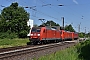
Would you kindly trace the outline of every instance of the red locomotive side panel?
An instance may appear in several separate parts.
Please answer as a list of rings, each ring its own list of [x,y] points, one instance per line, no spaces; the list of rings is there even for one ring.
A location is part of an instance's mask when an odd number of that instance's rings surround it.
[[[46,28],[42,34],[42,40],[50,40],[61,39],[61,34],[60,33],[62,32],[55,30],[47,29]],[[41,37],[41,36],[40,35],[40,37]]]
[[[72,32],[72,40],[74,40],[74,36],[75,38],[74,33],[74,32]]]
[[[78,33],[73,32],[72,35],[72,39],[75,40],[73,39],[78,39]]]
[[[61,30],[62,34],[61,35],[63,41],[65,36],[64,34],[64,30]]]
[[[54,32],[51,30],[47,29],[46,32],[47,30],[46,35],[46,40],[49,40],[54,38],[52,37]]]
[[[62,33],[61,37],[62,35],[62,40],[64,40],[68,39],[69,35],[68,37],[68,32],[63,30],[62,29]]]
[[[62,31],[60,30],[61,31],[56,31],[56,39],[60,39],[61,41],[62,38],[61,33],[62,35]]]
[[[62,30],[62,34],[61,37],[62,35],[62,40],[70,40],[74,39],[74,32],[71,32]]]
[[[70,39],[72,40],[73,39],[72,32],[70,32]]]
[[[74,39],[78,39],[78,33],[74,33]]]
[[[42,29],[40,36],[40,40],[42,40],[46,39],[46,28],[45,27],[43,28]]]

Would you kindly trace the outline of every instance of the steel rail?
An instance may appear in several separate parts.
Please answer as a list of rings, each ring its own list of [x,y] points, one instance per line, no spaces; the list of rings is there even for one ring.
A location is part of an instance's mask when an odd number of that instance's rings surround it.
[[[68,45],[66,44],[76,43],[74,42],[60,42],[58,43],[50,44],[39,46],[32,47],[19,49],[10,51],[2,52],[0,54],[0,59],[7,58],[7,57],[16,56],[20,54],[23,54],[30,53],[42,50],[52,48],[59,46]]]

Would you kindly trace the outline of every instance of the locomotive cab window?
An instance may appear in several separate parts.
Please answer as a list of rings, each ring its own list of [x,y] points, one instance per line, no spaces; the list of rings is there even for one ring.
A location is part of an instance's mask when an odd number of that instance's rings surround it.
[[[37,32],[40,32],[42,30],[38,29],[37,28]]]
[[[32,28],[31,32],[40,32],[41,30],[40,29]]]
[[[36,29],[34,28],[32,28],[31,32],[36,32]]]

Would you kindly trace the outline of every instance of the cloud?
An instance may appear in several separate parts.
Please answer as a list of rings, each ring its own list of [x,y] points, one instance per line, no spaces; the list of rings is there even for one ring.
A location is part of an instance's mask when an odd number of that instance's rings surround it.
[[[77,4],[79,3],[75,0],[72,1]]]

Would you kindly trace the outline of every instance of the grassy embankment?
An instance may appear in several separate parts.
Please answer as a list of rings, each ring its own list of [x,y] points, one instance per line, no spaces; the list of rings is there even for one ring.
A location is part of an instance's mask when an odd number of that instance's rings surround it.
[[[37,60],[90,60],[90,40],[87,40],[87,41],[80,43],[73,47],[65,49],[66,50],[59,51],[55,53],[41,57]]]
[[[22,39],[16,38],[14,39],[0,39],[0,48],[5,48],[9,47],[18,46],[26,45],[27,43],[28,41],[29,43],[29,39],[28,38]]]
[[[40,58],[37,60],[77,60],[78,58],[78,53],[76,53],[77,51],[78,50],[74,47],[70,48],[68,48],[64,50],[60,51],[57,52],[50,55],[47,55]]]
[[[87,40],[87,41],[80,43],[73,47],[65,49],[66,50],[59,51],[50,55],[47,55],[40,58],[37,60],[90,60],[90,40]],[[24,39],[20,39],[16,38],[17,39],[0,39],[0,48],[4,48],[9,47],[16,46],[27,45],[25,44],[30,41],[29,40],[28,38]]]

